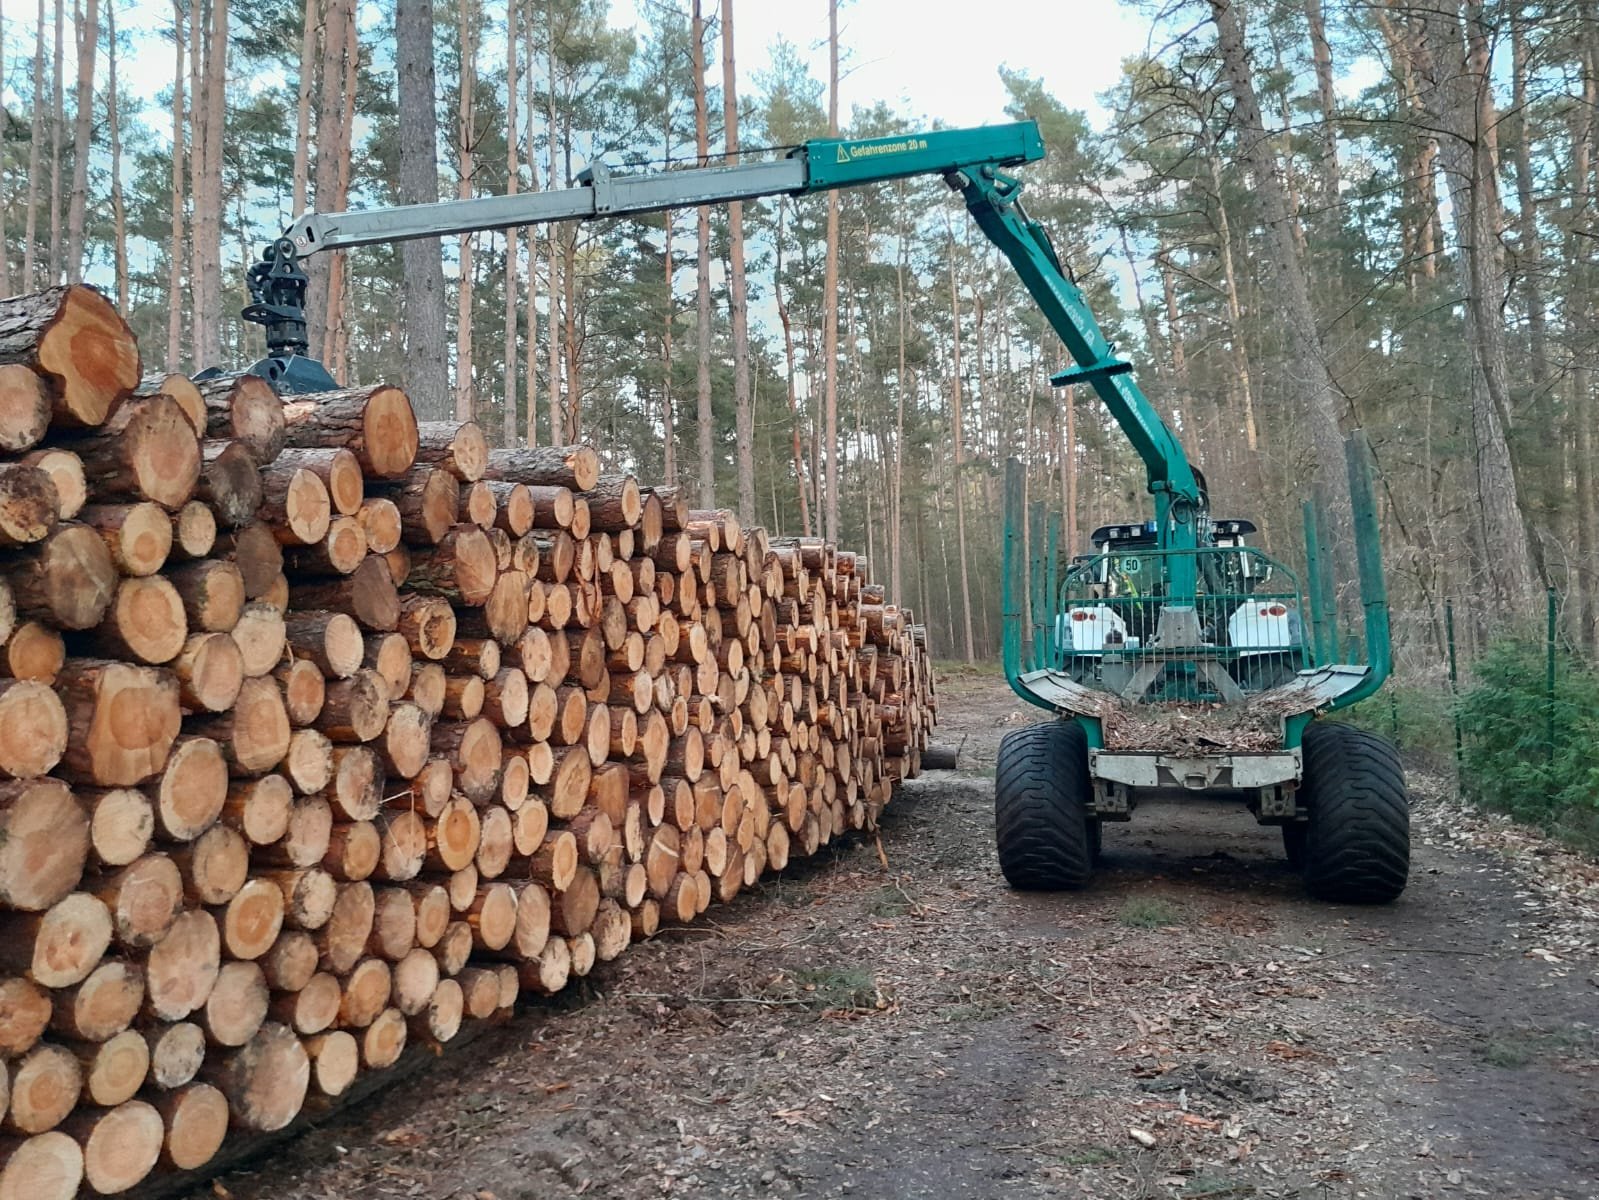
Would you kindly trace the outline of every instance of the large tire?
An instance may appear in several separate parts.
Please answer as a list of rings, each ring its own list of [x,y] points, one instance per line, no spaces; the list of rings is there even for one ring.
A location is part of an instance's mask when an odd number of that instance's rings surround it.
[[[1346,903],[1386,903],[1398,897],[1406,886],[1409,862],[1408,798],[1402,769],[1395,748],[1381,737],[1345,724],[1317,721],[1307,727],[1303,739],[1304,777],[1303,793],[1309,812],[1304,851],[1304,878],[1308,892],[1321,899]]]
[[[1000,743],[996,774],[996,837],[1001,870],[1012,887],[1021,890],[1056,890],[1081,888],[1088,880],[1094,851],[1088,815],[1090,792],[1087,743],[1083,730],[1074,722],[1055,720],[1009,733]]]

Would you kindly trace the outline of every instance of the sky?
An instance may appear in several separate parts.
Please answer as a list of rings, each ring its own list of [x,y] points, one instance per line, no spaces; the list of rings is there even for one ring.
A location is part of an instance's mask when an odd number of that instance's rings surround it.
[[[1085,110],[1098,126],[1106,116],[1096,98],[1119,80],[1122,60],[1146,49],[1149,19],[1119,0],[1061,0],[1040,4],[996,4],[997,18],[968,0],[841,0],[839,16],[841,116],[881,100],[910,113],[957,126],[1004,122],[1005,91],[998,75],[1001,65],[1042,78],[1048,89],[1070,108]],[[769,48],[782,36],[806,55],[814,77],[827,80],[828,0],[735,0],[734,38],[741,81],[765,69]],[[613,25],[641,25],[634,0],[612,0]],[[717,0],[706,0],[706,9],[718,9]]]
[[[1037,76],[1069,107],[1085,110],[1098,126],[1106,118],[1096,96],[1116,84],[1122,60],[1146,48],[1148,18],[1115,0],[1061,0],[1048,4],[1007,7],[1004,19],[990,19],[971,4],[952,0],[842,0],[840,5],[841,113],[882,100],[911,114],[953,125],[1003,122],[1005,94],[997,72],[1001,65]],[[736,0],[735,39],[741,81],[750,81],[767,67],[769,48],[782,36],[804,53],[816,78],[827,79],[827,0]],[[169,52],[139,36],[171,27],[170,0],[120,0],[117,22],[149,60],[123,67],[127,86],[152,103],[170,80]],[[24,54],[22,25],[15,18],[7,23],[7,74],[18,69]],[[612,0],[612,25],[643,27],[636,0]],[[146,122],[166,133],[159,111],[148,111]],[[719,9],[718,0],[705,0],[708,11]]]

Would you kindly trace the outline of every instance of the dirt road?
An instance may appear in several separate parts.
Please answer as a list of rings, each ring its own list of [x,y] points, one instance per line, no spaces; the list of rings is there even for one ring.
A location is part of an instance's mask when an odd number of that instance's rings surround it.
[[[1599,1197],[1599,968],[1580,904],[1561,904],[1528,868],[1467,846],[1422,802],[1411,886],[1399,904],[1381,909],[1332,908],[1307,901],[1280,859],[1278,838],[1238,811],[1196,804],[1138,811],[1132,824],[1108,829],[1104,869],[1083,895],[1018,895],[1003,887],[992,846],[992,762],[1001,735],[1033,718],[995,676],[958,676],[942,684],[940,740],[967,740],[961,773],[930,775],[908,787],[884,819],[885,870],[873,845],[856,841],[596,971],[579,994],[530,1011],[424,1074],[223,1178],[204,1193],[254,1200],[405,1197],[523,1200],[552,1197],[992,1197]],[[1592,898],[1582,879],[1565,891]]]

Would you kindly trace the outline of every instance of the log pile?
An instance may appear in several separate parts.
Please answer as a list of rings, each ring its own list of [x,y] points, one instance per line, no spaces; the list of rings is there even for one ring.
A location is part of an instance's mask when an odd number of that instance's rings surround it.
[[[815,539],[772,538],[726,511],[693,511],[680,491],[605,472],[590,446],[492,451],[474,423],[420,424],[400,390],[374,386],[282,401],[258,378],[141,377],[133,335],[99,294],[76,286],[0,302],[0,1200],[121,1193],[153,1175],[203,1166],[228,1137],[274,1131],[397,1061],[408,1043],[442,1047],[470,1023],[507,1014],[522,993],[551,994],[669,921],[686,921],[848,831],[870,828],[900,781],[915,774],[936,712],[924,635],[868,576],[866,560]]]

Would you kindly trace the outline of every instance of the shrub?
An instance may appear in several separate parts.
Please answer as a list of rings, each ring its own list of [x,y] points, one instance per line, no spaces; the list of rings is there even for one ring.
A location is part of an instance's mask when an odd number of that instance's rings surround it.
[[[1547,829],[1587,826],[1599,806],[1599,673],[1566,655],[1559,656],[1553,700],[1547,693],[1544,647],[1535,643],[1508,641],[1495,644],[1474,669],[1475,680],[1458,700],[1464,744],[1462,792],[1468,799]],[[1548,733],[1552,709],[1554,737],[1551,748]]]

